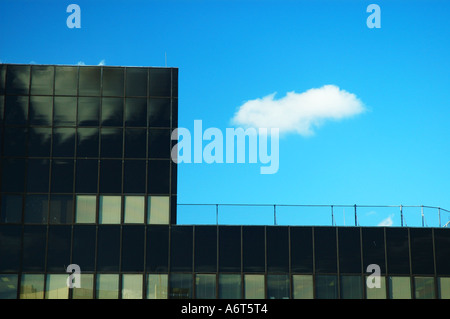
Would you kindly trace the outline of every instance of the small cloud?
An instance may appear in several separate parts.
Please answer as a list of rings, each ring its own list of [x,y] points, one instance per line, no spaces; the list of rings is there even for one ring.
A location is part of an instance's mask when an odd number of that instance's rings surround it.
[[[30,61],[29,64],[38,64],[34,61]]]
[[[103,58],[98,64],[98,66],[104,66],[105,65],[105,61]]]
[[[82,61],[80,61],[76,64],[80,66],[85,66],[86,64]]]
[[[394,216],[393,214],[391,215],[380,222],[378,225],[379,226],[389,227],[393,225],[393,222],[392,217]]]
[[[368,212],[364,215],[366,216],[377,215],[376,211],[371,210],[371,211]]]
[[[364,112],[365,108],[362,102],[353,94],[341,89],[334,85],[326,85],[320,88],[312,88],[302,93],[288,92],[285,97],[279,99],[275,99],[276,93],[271,94],[264,97],[248,101],[241,105],[231,120],[233,124],[246,127],[265,128],[279,128],[279,133],[294,133],[306,136],[314,134],[314,129],[319,127],[328,120],[338,120],[350,117]]]

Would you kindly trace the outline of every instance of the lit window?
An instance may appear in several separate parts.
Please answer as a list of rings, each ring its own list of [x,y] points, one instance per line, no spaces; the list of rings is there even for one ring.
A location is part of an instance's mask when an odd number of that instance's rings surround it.
[[[411,299],[411,288],[410,277],[403,276],[391,276],[393,277],[389,277],[389,295],[390,299]]]
[[[68,299],[69,291],[67,285],[67,281],[68,275],[64,274],[50,274],[48,275],[47,276],[47,280],[45,298],[48,299]]]
[[[99,224],[120,224],[121,218],[121,196],[100,196],[99,201]]]
[[[143,275],[137,274],[124,274],[122,277],[122,299],[142,299],[143,285]]]
[[[73,288],[72,291],[72,298],[75,299],[93,299],[93,289],[94,275],[92,274],[82,274],[84,273],[80,274],[80,280],[81,278],[80,287],[78,288]]]
[[[124,199],[124,223],[144,223],[144,214],[145,210],[144,206],[145,202],[145,198],[142,196],[125,196]]]
[[[450,299],[450,277],[440,277],[438,281],[439,291],[439,298],[442,299]]]
[[[414,279],[415,293],[415,298],[418,299],[434,299],[435,297],[435,284],[434,277],[415,277]]]
[[[215,299],[216,297],[216,275],[214,274],[197,274],[195,279],[196,291],[196,299]]]
[[[119,291],[119,275],[115,274],[97,274],[97,282],[96,295],[97,299],[118,299]]]
[[[76,200],[76,223],[95,223],[96,219],[96,196],[90,195],[77,195]]]
[[[150,274],[148,275],[147,286],[147,299],[167,299],[168,283],[168,275],[166,274]]]
[[[246,299],[264,299],[265,297],[265,292],[264,275],[244,275],[245,298]]]
[[[313,297],[313,282],[312,275],[293,275],[293,298],[296,299],[312,299]]]
[[[169,224],[169,196],[150,196],[148,199],[148,224]]]
[[[43,299],[44,295],[44,274],[23,274],[21,279],[20,292],[20,299]]]

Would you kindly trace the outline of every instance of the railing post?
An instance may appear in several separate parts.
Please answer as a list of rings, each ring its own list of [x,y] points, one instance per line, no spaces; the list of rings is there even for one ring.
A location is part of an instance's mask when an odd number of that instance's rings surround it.
[[[218,212],[219,214],[218,209],[218,204],[216,204],[216,225],[218,225]]]
[[[402,205],[400,205],[400,209],[401,221],[401,227],[403,227],[403,214]]]
[[[276,205],[274,205],[274,225],[277,225],[276,216]]]
[[[357,215],[357,206],[355,203],[354,207],[355,217],[355,226],[358,226]]]
[[[335,226],[334,213],[333,209],[333,205],[331,205],[331,212],[332,222],[332,226]]]
[[[424,227],[424,218],[423,205],[421,207],[422,224],[422,227]]]
[[[439,227],[441,227],[441,218],[440,207],[438,207],[438,213],[439,223]]]

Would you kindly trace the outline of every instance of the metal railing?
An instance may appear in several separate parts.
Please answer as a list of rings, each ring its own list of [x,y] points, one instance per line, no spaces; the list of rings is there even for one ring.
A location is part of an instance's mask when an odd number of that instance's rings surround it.
[[[450,227],[450,210],[434,206],[420,205],[310,205],[294,204],[290,205],[284,204],[177,204],[177,224],[216,225],[291,225],[318,226],[323,225],[330,226],[393,226],[402,227],[406,226],[413,227]]]

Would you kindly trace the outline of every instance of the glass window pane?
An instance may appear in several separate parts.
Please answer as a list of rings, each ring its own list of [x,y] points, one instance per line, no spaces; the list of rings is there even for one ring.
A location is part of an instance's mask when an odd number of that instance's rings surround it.
[[[147,112],[148,120],[148,126],[153,127],[170,127],[170,107],[171,109],[170,99],[160,98],[150,98],[148,101],[148,108]]]
[[[425,274],[434,275],[434,265],[433,246],[433,242],[432,229],[411,228],[410,231],[411,257],[412,274]]]
[[[267,298],[270,299],[289,299],[289,279],[288,275],[268,275],[267,278]]]
[[[99,97],[79,97],[78,102],[78,126],[99,126],[100,103],[101,101]]]
[[[76,195],[76,212],[75,223],[96,223],[96,196],[88,195]]]
[[[39,125],[50,126],[52,125],[53,109],[53,97],[43,96],[30,96],[29,113],[30,120],[30,125]]]
[[[147,299],[167,299],[168,297],[168,275],[166,274],[149,274],[147,277]]]
[[[145,241],[145,231],[144,226],[136,225],[124,225],[122,228],[122,248],[121,252],[122,254],[121,263],[122,261],[121,270],[123,272],[142,272],[144,269],[144,261],[145,251],[144,247]]]
[[[388,268],[388,272],[392,274],[410,274],[409,251],[408,229],[394,228],[386,228],[386,247]]]
[[[10,127],[6,127],[4,130],[4,156],[19,156],[21,157],[26,155],[26,146],[27,130],[26,128]]]
[[[27,195],[25,202],[25,215],[24,219],[25,223],[46,223],[48,214],[48,195]]]
[[[99,196],[99,224],[120,224],[121,220],[121,196]]]
[[[437,275],[450,275],[450,232],[446,229],[442,228],[440,229],[434,229],[435,241],[436,270]]]
[[[74,126],[76,122],[76,118],[77,98],[75,97],[54,97],[54,113],[53,124],[56,126]]]
[[[359,228],[345,228],[339,228],[338,231],[339,241],[338,239],[339,247],[339,271],[342,273],[352,273],[361,274],[361,255],[360,232]]]
[[[363,257],[363,270],[366,270],[370,264],[375,264],[379,265],[382,274],[384,274],[386,269],[385,264],[385,250],[384,233],[384,229],[379,227],[364,227],[361,229],[362,235]]]
[[[145,196],[124,196],[124,223],[144,223],[145,211]]]
[[[6,93],[9,94],[25,94],[25,95],[29,93],[30,73],[30,66],[24,65],[8,65],[7,69],[6,82]]]
[[[97,193],[98,173],[98,160],[81,159],[77,159],[76,164],[76,193]]]
[[[73,213],[73,203],[74,203],[72,195],[51,195],[50,202],[49,224],[68,224],[72,223]]]
[[[126,68],[126,96],[147,96],[148,68]]]
[[[5,96],[5,107],[4,112],[5,124],[12,125],[24,125],[27,123],[28,111],[28,104],[29,100],[28,96]]]
[[[414,279],[415,293],[415,298],[418,299],[435,299],[435,284],[434,277],[415,277]]]
[[[49,191],[49,181],[50,165],[50,161],[46,159],[28,159],[27,168],[27,192],[31,192],[46,193]]]
[[[78,85],[77,76],[78,78],[78,67],[64,66],[55,66],[55,95],[77,95]]]
[[[72,299],[93,299],[93,289],[94,275],[92,274],[86,274],[82,273],[80,276],[81,281],[80,286],[80,288],[73,288],[72,291]]]
[[[193,249],[193,228],[190,226],[177,226],[171,228],[170,254],[171,266],[171,271],[185,271],[189,272],[192,271]]]
[[[120,261],[120,226],[112,225],[102,225],[98,227],[97,261],[97,271],[119,271]]]
[[[123,139],[123,130],[120,128],[101,128],[101,157],[105,157],[120,158],[122,157]]]
[[[83,66],[79,68],[79,96],[99,96],[101,87],[101,68],[97,67],[89,67]]]
[[[219,226],[219,272],[241,272],[241,227],[237,226]]]
[[[23,274],[21,278],[20,293],[20,299],[44,299],[44,274]]]
[[[143,299],[143,275],[139,274],[123,274],[122,277],[122,299]]]
[[[73,183],[74,177],[74,163],[73,159],[63,160],[56,159],[52,161],[52,172],[51,193],[72,193],[74,187]]]
[[[22,213],[23,197],[20,195],[6,195],[6,194],[2,196],[2,209],[0,217],[0,221],[4,223],[20,223],[22,220]]]
[[[264,299],[265,297],[265,292],[264,275],[255,275],[245,274],[244,277],[245,299]]]
[[[99,128],[77,128],[77,157],[98,157],[99,151]]]
[[[21,261],[22,231],[22,225],[0,225],[0,271],[11,272],[19,272],[20,265]]]
[[[171,68],[150,68],[149,71],[149,96],[171,96]]]
[[[245,272],[265,272],[265,231],[264,227],[260,226],[248,226],[243,228],[243,267]]]
[[[172,96],[177,97],[178,97],[178,69],[172,69]]]
[[[72,263],[80,265],[83,274],[86,271],[95,271],[96,241],[96,225],[75,225],[73,228],[73,238],[72,259]]]
[[[122,160],[101,160],[100,165],[100,183],[99,187],[100,193],[122,193]]]
[[[267,233],[267,270],[270,272],[289,272],[289,236],[287,227],[268,227],[266,231]]]
[[[290,231],[291,241],[291,271],[294,272],[312,273],[313,269],[312,228],[298,227],[291,227]]]
[[[48,227],[48,236],[47,259],[47,272],[60,272],[64,270],[70,263],[71,240],[72,236],[72,231],[71,226],[59,226],[61,225],[55,226],[53,225]]]
[[[24,192],[25,164],[25,159],[3,159],[2,164],[2,191],[11,192]]]
[[[48,274],[47,277],[45,299],[68,299],[69,291],[66,280],[67,280],[68,276],[67,274]]]
[[[148,196],[148,224],[169,224],[169,214],[170,210],[169,205],[169,196]]]
[[[214,274],[197,274],[195,278],[196,292],[196,299],[215,299],[216,297],[216,275]]]
[[[241,274],[219,274],[219,299],[241,299],[242,295],[241,288],[242,290],[241,278]]]
[[[195,241],[194,245],[195,249],[194,255],[195,267],[194,272],[217,272],[217,226],[196,226],[195,231]]]
[[[169,194],[170,188],[170,168],[171,160],[149,160],[148,165],[148,193],[153,194]]]
[[[18,275],[16,274],[0,274],[0,299],[17,299],[18,281]]]
[[[125,104],[125,126],[142,127],[147,127],[147,98],[127,98]]]
[[[438,279],[438,284],[439,298],[442,299],[450,299],[450,277],[441,277],[439,278]]]
[[[102,102],[101,121],[102,126],[123,126],[123,98],[102,98]]]
[[[293,275],[293,284],[292,282],[293,288],[293,299],[313,299],[313,280],[312,275]]]
[[[125,152],[124,157],[129,158],[146,158],[147,133],[146,129],[125,129]]]
[[[337,299],[338,295],[338,289],[337,276],[333,275],[317,275],[315,284],[316,286],[316,298],[319,299]]]
[[[410,277],[391,276],[390,278],[389,276],[389,298],[392,299],[411,299],[411,288]]]
[[[53,95],[54,79],[54,66],[49,66],[33,65],[31,68],[31,95]]]
[[[360,276],[355,276],[345,275],[341,277],[340,285],[341,289],[341,299],[362,299],[363,294],[362,277]]]
[[[148,156],[150,158],[170,158],[171,149],[170,144],[171,146],[171,134],[169,129],[149,129]]]
[[[170,286],[169,297],[171,299],[192,299],[192,274],[180,274],[172,273],[170,277],[170,283],[169,288]]]
[[[22,271],[30,271],[43,272],[45,267],[45,261],[47,226],[42,225],[25,225],[23,232],[23,238],[22,261]]]
[[[53,128],[53,146],[52,153],[53,157],[73,157],[75,152],[75,128]]]
[[[123,189],[124,193],[132,193],[137,194],[141,193],[142,194],[146,192],[146,168],[147,164],[145,160],[124,160],[124,179],[123,184],[124,182]]]
[[[314,227],[314,238],[315,260],[315,264],[316,272],[321,273],[337,273],[337,256],[336,233],[336,228],[332,227]]]
[[[169,226],[154,225],[147,227],[146,248],[146,268],[147,272],[168,272],[169,248]]]
[[[98,274],[97,276],[96,295],[97,299],[118,299],[119,295],[119,274]]]
[[[6,72],[7,66],[4,64],[0,64],[0,94],[5,94],[6,82]]]
[[[366,277],[366,298],[369,299],[386,299],[386,278],[385,276],[381,276],[379,277],[380,281],[380,288],[376,287],[370,288],[367,284],[367,280],[371,280],[374,278]]]
[[[102,88],[103,92],[103,96],[124,96],[124,68],[103,67],[103,86]]]
[[[52,128],[45,128],[29,127],[28,144],[28,156],[33,157],[49,157],[50,155]]]

